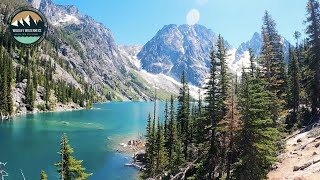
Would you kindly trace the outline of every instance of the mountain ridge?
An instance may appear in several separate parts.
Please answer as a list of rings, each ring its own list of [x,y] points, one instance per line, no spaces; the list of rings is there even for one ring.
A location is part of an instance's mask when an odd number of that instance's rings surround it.
[[[141,61],[142,68],[149,72],[157,74],[162,73],[170,76],[179,81],[183,70],[187,71],[187,78],[190,83],[197,86],[201,86],[205,79],[205,75],[208,73],[209,61],[209,53],[212,47],[214,47],[219,35],[204,26],[197,24],[192,26],[184,24],[182,25],[170,24],[168,25],[164,25],[162,29],[159,30],[153,38],[146,43],[138,54],[138,57]],[[231,49],[231,45],[225,40],[226,47]]]
[[[255,32],[251,38],[251,39],[247,41],[242,43],[237,49],[236,54],[236,59],[234,60],[238,61],[242,58],[244,57],[245,53],[248,53],[248,51],[251,47],[253,50],[253,52],[257,58],[258,57],[262,56],[260,54],[263,42],[261,34],[257,32]],[[281,41],[283,45],[283,49],[285,56],[285,57],[287,63],[288,55],[288,48],[290,44],[290,43],[288,40],[281,36]]]
[[[49,0],[28,0],[34,7],[38,7],[40,11],[44,13],[56,33],[60,34],[59,44],[60,46],[58,49],[60,57],[64,58],[77,73],[80,78],[92,85],[95,90],[100,94],[110,100],[149,100],[149,95],[146,96],[144,88],[134,83],[129,82],[133,72],[132,67],[127,58],[120,52],[119,48],[114,39],[111,30],[99,23],[89,16],[81,14],[79,10],[74,6],[68,6],[58,5]]]
[[[137,59],[133,58],[129,48],[117,44],[115,39],[113,38],[111,30],[99,23],[89,16],[81,14],[79,10],[74,6],[68,6],[56,5],[50,0],[27,0],[37,7],[46,15],[53,26],[61,28],[67,31],[77,41],[78,54],[85,59],[83,62],[75,59],[72,60],[72,56],[68,56],[70,62],[75,69],[81,69],[82,78],[88,80],[89,83],[94,84],[96,89],[102,94],[103,88],[100,84],[107,84],[108,89],[116,89],[121,92],[121,88],[127,86],[124,84],[120,85],[116,82],[125,82],[128,75],[132,73],[132,70],[142,69],[154,74],[164,74],[168,76],[173,77],[176,81],[180,81],[181,75],[184,69],[187,73],[189,82],[194,85],[201,87],[205,81],[209,68],[209,53],[212,47],[214,47],[217,40],[218,34],[202,25],[197,24],[192,26],[184,24],[179,25],[175,24],[164,25],[141,49],[137,54]],[[242,43],[236,50],[234,54],[232,46],[226,41],[225,42],[227,49],[232,52],[230,66],[231,68],[239,69],[243,61],[247,61],[248,57],[244,56],[247,52],[248,47],[253,47],[258,57],[262,42],[259,33],[254,33],[253,37],[247,42]],[[62,44],[61,54],[69,52],[67,45]],[[127,99],[133,99],[127,93],[122,92],[120,96],[123,96]],[[88,77],[90,73],[97,74],[95,78]],[[92,65],[86,66],[86,61]],[[134,94],[140,94],[135,91]],[[125,46],[130,47],[130,44]],[[141,98],[146,100],[146,97]],[[234,72],[238,71],[233,69]]]

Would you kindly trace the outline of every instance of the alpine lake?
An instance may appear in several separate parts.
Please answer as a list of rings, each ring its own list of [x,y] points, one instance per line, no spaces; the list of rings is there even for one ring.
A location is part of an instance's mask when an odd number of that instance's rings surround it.
[[[4,180],[16,180],[23,179],[21,172],[22,171],[26,180],[33,180],[40,179],[40,174],[41,170],[46,171],[49,180],[55,180],[61,178],[57,172],[58,167],[53,165],[60,160],[59,153],[61,136],[66,132],[70,144],[74,151],[73,156],[77,159],[83,160],[82,166],[86,168],[86,172],[94,174],[88,180],[130,180],[139,179],[138,175],[139,171],[133,167],[127,167],[123,165],[132,162],[132,154],[120,153],[116,151],[120,143],[126,143],[132,139],[137,139],[145,132],[148,112],[153,113],[154,106],[153,102],[112,102],[103,104],[95,104],[91,110],[80,110],[65,112],[51,112],[23,115],[17,116],[8,121],[0,121],[0,162],[7,163],[5,166],[0,166],[10,175]],[[157,114],[163,119],[164,106],[164,102],[157,102]]]

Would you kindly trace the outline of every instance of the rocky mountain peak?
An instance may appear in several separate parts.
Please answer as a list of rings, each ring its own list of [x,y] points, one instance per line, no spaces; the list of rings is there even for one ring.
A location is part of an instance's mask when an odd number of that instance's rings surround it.
[[[45,15],[51,24],[55,26],[62,26],[68,24],[80,24],[83,17],[80,12],[75,6],[71,5],[58,5],[53,2],[50,0],[28,0],[28,2],[30,2],[32,6],[38,9],[45,14]]]
[[[201,25],[181,25],[172,24],[163,26],[157,33],[142,49],[138,55],[138,57],[141,61],[142,68],[154,74],[162,73],[170,76],[178,80],[181,78],[181,74],[184,69],[188,75],[187,80],[194,85],[200,86],[204,80],[205,76],[208,72],[209,62],[209,53],[211,49],[215,44],[219,36],[211,30]],[[227,42],[226,43],[226,47],[231,47]]]
[[[28,0],[32,5],[40,10],[47,18],[49,23],[52,25],[55,32],[59,32],[61,44],[58,50],[61,58],[65,59],[82,79],[88,83],[98,92],[102,94],[108,91],[109,95],[112,92],[122,99],[126,100],[132,98],[128,92],[133,90],[127,85],[125,85],[130,67],[130,63],[127,57],[120,50],[113,37],[111,30],[105,27],[102,23],[98,23],[90,16],[81,14],[79,10],[74,6],[68,6],[56,4],[50,0]],[[140,93],[138,96],[146,97]],[[121,87],[126,87],[129,88],[125,90]]]
[[[251,48],[252,48],[255,55],[259,55],[260,53],[263,42],[261,36],[258,32],[255,32],[250,40],[241,44],[238,48],[236,52],[236,61],[241,59],[241,57],[243,57],[245,53],[246,52]]]
[[[256,32],[255,32],[250,40],[241,44],[238,48],[235,55],[235,62],[240,60],[244,58],[248,55],[249,49],[252,48],[255,55],[255,56],[260,57],[260,54],[263,43],[262,35]],[[283,45],[283,49],[286,59],[288,56],[288,48],[290,43],[283,37],[281,37],[281,41]]]

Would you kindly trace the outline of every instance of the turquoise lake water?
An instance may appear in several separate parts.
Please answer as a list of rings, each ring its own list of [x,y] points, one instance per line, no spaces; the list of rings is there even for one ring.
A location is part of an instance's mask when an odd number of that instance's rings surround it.
[[[83,165],[88,171],[94,174],[88,179],[93,180],[128,180],[137,179],[137,170],[133,168],[124,166],[124,164],[131,161],[130,155],[121,154],[116,152],[117,145],[125,139],[132,138],[138,138],[138,133],[145,133],[146,122],[148,112],[153,112],[153,102],[111,102],[113,103],[100,104],[94,105],[95,110],[86,110],[66,112],[42,113],[19,116],[10,121],[0,122],[0,162],[8,162],[4,169],[10,174],[5,180],[18,180],[22,179],[20,171],[21,168],[27,180],[33,180],[40,179],[40,170],[46,170],[49,180],[54,180],[59,179],[59,174],[56,172],[57,168],[53,164],[59,161],[59,154],[57,154],[60,147],[59,143],[61,136],[64,132],[68,135],[69,141],[75,152],[73,155],[78,159],[84,160]],[[158,115],[163,118],[164,103],[157,103]]]

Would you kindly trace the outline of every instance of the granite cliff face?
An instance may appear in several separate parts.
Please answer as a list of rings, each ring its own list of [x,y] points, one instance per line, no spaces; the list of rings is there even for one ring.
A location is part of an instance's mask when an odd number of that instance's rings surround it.
[[[142,68],[152,73],[162,73],[170,76],[177,80],[180,80],[183,69],[186,71],[188,80],[192,85],[200,86],[204,80],[209,68],[209,53],[211,49],[215,44],[219,36],[211,30],[201,25],[195,25],[191,26],[187,25],[176,25],[172,24],[165,26],[160,30],[157,33],[150,41],[146,43],[138,55],[138,57],[141,61]],[[226,45],[229,49],[231,46],[226,42]]]
[[[49,0],[28,0],[31,4],[45,14],[52,28],[52,33],[57,35],[58,39],[59,48],[58,50],[59,56],[69,63],[71,68],[76,71],[79,78],[90,84],[103,97],[107,95],[107,99],[114,100],[146,100],[150,99],[147,97],[136,83],[128,83],[130,80],[134,66],[129,60],[128,56],[120,50],[114,39],[110,30],[87,15],[82,15],[75,6],[66,6],[58,5]]]
[[[236,51],[236,60],[240,60],[241,56],[242,56],[251,48],[253,49],[253,53],[256,55],[259,55],[260,53],[263,42],[260,34],[256,32],[255,32],[250,40],[241,44]]]
[[[252,47],[254,54],[258,57],[262,56],[260,54],[260,53],[263,43],[262,37],[260,33],[255,32],[250,40],[241,44],[236,51],[235,57],[235,61],[238,61],[242,59],[240,58],[243,58],[248,55],[250,47],[251,49]],[[288,49],[290,44],[286,39],[282,37],[281,40],[283,47],[284,54],[287,60],[288,56]]]

